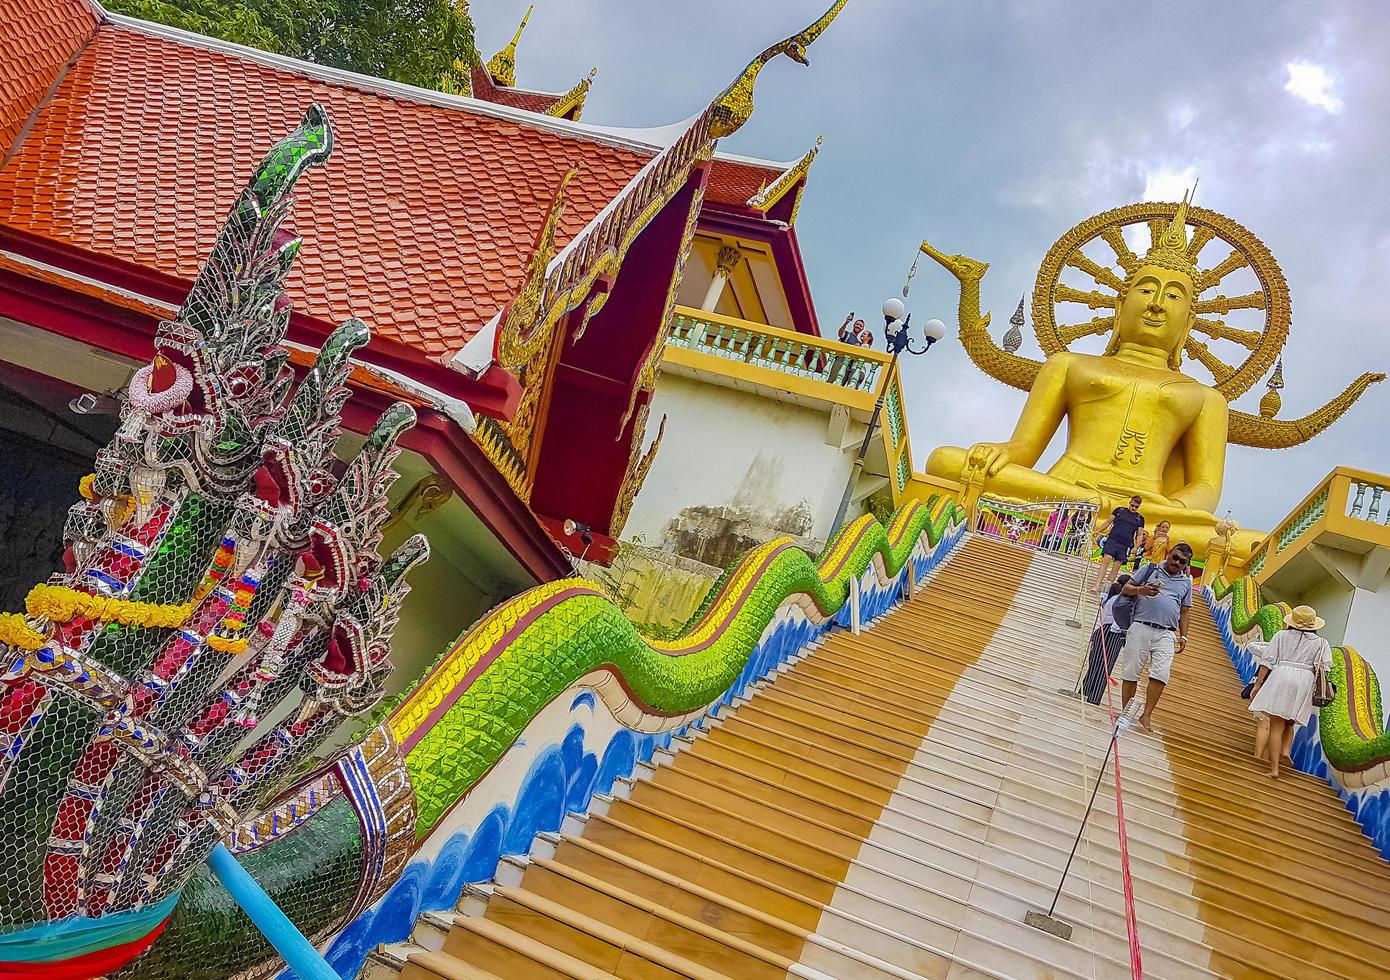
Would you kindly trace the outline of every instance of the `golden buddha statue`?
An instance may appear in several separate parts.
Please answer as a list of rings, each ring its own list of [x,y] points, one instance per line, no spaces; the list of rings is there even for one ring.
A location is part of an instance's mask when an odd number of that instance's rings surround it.
[[[1248,390],[1278,358],[1290,325],[1288,289],[1273,257],[1254,236],[1226,216],[1182,204],[1136,204],[1087,219],[1057,242],[1044,260],[1033,295],[1034,328],[1047,359],[1041,364],[995,346],[987,331],[989,317],[979,315],[979,285],[988,265],[959,255],[946,256],[924,241],[920,249],[955,275],[961,283],[960,338],[975,363],[993,377],[1030,393],[1012,436],[1006,441],[936,449],[928,459],[927,472],[996,497],[1031,500],[1098,500],[1104,514],[1137,493],[1149,526],[1169,520],[1172,541],[1185,540],[1200,549],[1215,533],[1228,442],[1276,449],[1302,443],[1335,421],[1382,374],[1366,374],[1326,406],[1301,420],[1276,420],[1283,371],[1277,373],[1256,417],[1230,408],[1228,402]],[[1249,267],[1259,287],[1248,295],[1201,300],[1201,294],[1234,271]],[[1057,303],[1076,303],[1114,312],[1082,324],[1058,326],[1053,311]],[[1230,366],[1193,332],[1245,348],[1250,353],[1239,366]],[[1064,419],[1068,435],[1062,456],[1044,473],[1035,467]],[[1236,310],[1263,314],[1263,330],[1243,329],[1206,316]],[[1126,225],[1148,223],[1151,248],[1140,259],[1122,234]],[[1231,254],[1210,269],[1199,269],[1198,254],[1213,239],[1231,244]],[[1261,533],[1236,530],[1230,545],[1231,558],[1246,555]],[[1100,355],[1070,351],[1070,343],[1109,333],[1108,344]],[[1122,275],[1082,251],[1096,240],[1107,244]],[[1213,384],[1204,384],[1181,371],[1185,351],[1212,374]],[[1086,292],[1061,282],[1067,269],[1087,274],[1098,288]]]

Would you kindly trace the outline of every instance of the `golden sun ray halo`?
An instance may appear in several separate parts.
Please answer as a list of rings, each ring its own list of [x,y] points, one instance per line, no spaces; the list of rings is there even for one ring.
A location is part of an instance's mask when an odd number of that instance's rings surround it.
[[[1199,207],[1188,208],[1188,255],[1197,267],[1197,319],[1183,352],[1212,375],[1213,385],[1229,402],[1247,391],[1271,370],[1287,340],[1292,317],[1288,285],[1274,256],[1253,233],[1225,215]],[[1114,308],[1125,277],[1142,261],[1124,235],[1129,226],[1143,225],[1150,243],[1160,236],[1179,207],[1177,203],[1141,202],[1104,212],[1080,222],[1055,242],[1040,266],[1032,297],[1032,317],[1037,340],[1045,355],[1057,353],[1088,337],[1105,335],[1114,327]],[[1260,288],[1240,295],[1205,295],[1233,273],[1249,268]],[[1221,319],[1235,311],[1254,311],[1258,316],[1245,315],[1245,325],[1232,325]],[[1089,282],[1091,289],[1078,288],[1061,281],[1064,275]],[[1222,255],[1214,264],[1204,267],[1200,258],[1210,245],[1212,256]],[[1084,251],[1093,243],[1100,243],[1092,251],[1109,261],[1098,262]],[[1100,314],[1084,322],[1079,315],[1088,309]],[[1220,341],[1221,350],[1213,350],[1208,341]]]

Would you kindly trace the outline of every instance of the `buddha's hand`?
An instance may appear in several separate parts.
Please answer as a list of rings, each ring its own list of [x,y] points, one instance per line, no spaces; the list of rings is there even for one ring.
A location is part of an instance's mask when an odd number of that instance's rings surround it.
[[[1005,443],[975,443],[967,453],[966,470],[982,472],[986,477],[994,476],[1010,463],[1009,445]]]

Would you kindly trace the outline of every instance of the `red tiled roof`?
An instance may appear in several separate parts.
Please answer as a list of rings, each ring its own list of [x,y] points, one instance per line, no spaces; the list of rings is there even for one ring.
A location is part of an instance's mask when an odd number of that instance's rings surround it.
[[[514,293],[555,189],[569,168],[580,167],[566,194],[566,209],[557,238],[561,246],[577,233],[650,158],[643,153],[451,107],[432,105],[382,92],[318,80],[303,74],[107,23],[84,49],[0,172],[0,224],[192,281],[236,193],[271,143],[292,130],[311,101],[326,106],[338,142],[331,161],[300,179],[292,226],[306,241],[288,285],[296,309],[331,322],[362,315],[380,336],[395,338],[435,356],[452,352],[483,326]],[[39,68],[22,57],[18,66],[0,61],[0,90]],[[38,21],[22,0],[0,0],[0,12],[17,14],[26,33]],[[40,6],[77,0],[31,0]]]
[[[744,162],[738,162],[715,158],[705,192],[706,199],[714,202],[741,206],[766,185],[773,184],[785,169],[775,165],[760,166]]]
[[[492,80],[486,69],[476,65],[471,71],[472,91],[475,98],[510,107],[543,114],[560,100],[561,95],[522,91],[497,85]]]
[[[62,67],[92,33],[97,23],[95,15],[85,0],[0,0],[0,160],[6,155],[25,122],[54,81]]]

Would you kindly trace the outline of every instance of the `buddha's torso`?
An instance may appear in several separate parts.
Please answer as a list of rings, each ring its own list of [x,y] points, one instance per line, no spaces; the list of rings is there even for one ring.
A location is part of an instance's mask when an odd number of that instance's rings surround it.
[[[1207,387],[1169,368],[1136,363],[1122,357],[1079,354],[1061,354],[1069,360],[1064,393],[1065,406],[1068,417],[1067,449],[1048,474],[1079,484],[1124,486],[1139,491],[1160,492],[1167,462],[1208,403]]]

